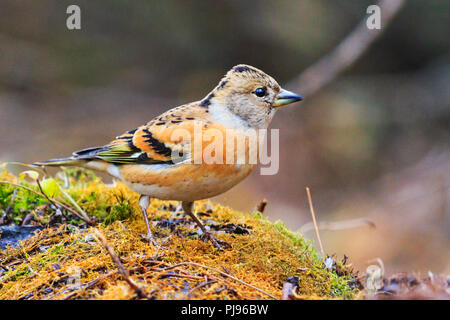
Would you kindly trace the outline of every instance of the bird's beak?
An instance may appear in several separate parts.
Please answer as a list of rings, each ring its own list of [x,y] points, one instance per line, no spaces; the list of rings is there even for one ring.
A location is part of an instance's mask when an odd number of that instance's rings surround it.
[[[281,89],[280,93],[277,95],[273,106],[278,107],[292,103],[303,100],[301,96],[287,90],[283,89]]]

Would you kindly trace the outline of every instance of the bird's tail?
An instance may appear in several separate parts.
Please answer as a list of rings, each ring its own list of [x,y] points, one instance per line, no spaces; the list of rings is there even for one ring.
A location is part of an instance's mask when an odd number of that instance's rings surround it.
[[[80,159],[74,158],[76,157],[68,157],[66,158],[60,158],[37,162],[33,163],[33,165],[38,166],[78,166],[83,164],[86,163],[86,160]]]
[[[91,160],[95,160],[97,154],[103,150],[104,150],[104,147],[93,147],[74,152],[71,157],[61,158],[52,159],[35,163],[32,165],[41,166],[84,166],[88,164]]]

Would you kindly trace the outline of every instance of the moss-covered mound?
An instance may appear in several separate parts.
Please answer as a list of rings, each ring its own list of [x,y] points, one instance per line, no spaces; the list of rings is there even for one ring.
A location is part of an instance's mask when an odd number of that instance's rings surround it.
[[[81,208],[96,222],[96,226],[88,226],[80,219],[69,211],[32,191],[6,183],[0,183],[0,212],[6,212],[4,223],[20,225],[24,223],[43,227],[34,236],[0,251],[0,299],[138,299],[142,297],[160,299],[270,299],[282,297],[283,284],[288,277],[297,276],[300,284],[293,294],[298,298],[352,298],[356,292],[350,286],[354,282],[347,267],[339,263],[330,269],[326,269],[322,260],[310,243],[299,234],[287,230],[282,222],[271,223],[258,212],[252,214],[237,212],[227,207],[205,201],[196,202],[195,209],[201,219],[214,233],[215,237],[227,242],[232,246],[219,251],[208,242],[202,240],[194,223],[177,210],[178,202],[152,200],[148,211],[156,238],[163,248],[150,245],[141,236],[146,230],[138,205],[138,195],[130,191],[122,184],[107,185],[91,174],[76,169],[65,172],[58,181]],[[35,183],[27,183],[3,170],[0,174],[1,181],[23,185],[37,192],[41,191]],[[97,230],[104,235],[110,247],[119,258],[130,279],[118,271],[118,265],[99,240]],[[72,203],[56,192],[52,195],[61,203],[74,208]]]

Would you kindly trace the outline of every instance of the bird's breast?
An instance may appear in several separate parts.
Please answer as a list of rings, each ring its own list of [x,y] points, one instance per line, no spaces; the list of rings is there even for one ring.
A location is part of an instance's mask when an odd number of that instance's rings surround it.
[[[230,189],[244,179],[251,173],[255,166],[252,164],[196,164],[189,163],[165,166],[157,165],[125,165],[121,166],[120,171],[121,180],[131,189],[138,193],[161,199],[169,200],[192,201],[213,197]]]

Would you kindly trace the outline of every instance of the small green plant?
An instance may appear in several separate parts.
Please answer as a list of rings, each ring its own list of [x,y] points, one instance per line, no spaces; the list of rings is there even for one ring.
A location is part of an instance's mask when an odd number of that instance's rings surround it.
[[[129,199],[121,192],[117,194],[113,194],[116,201],[117,202],[109,207],[109,211],[104,218],[104,222],[107,226],[115,221],[119,220],[119,221],[128,219],[132,217],[133,209]]]

